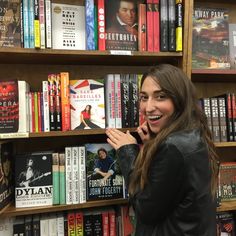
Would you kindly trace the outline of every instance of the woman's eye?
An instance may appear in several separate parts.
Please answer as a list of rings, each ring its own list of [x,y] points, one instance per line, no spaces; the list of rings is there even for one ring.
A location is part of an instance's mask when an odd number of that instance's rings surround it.
[[[167,98],[166,94],[158,94],[156,97],[157,100],[162,100]]]
[[[148,99],[148,98],[149,97],[143,95],[139,96],[139,100],[142,101],[144,101]]]

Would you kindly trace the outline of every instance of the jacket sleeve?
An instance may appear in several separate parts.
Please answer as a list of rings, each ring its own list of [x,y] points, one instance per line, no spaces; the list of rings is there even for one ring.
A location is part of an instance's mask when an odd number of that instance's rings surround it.
[[[158,151],[151,164],[150,167],[148,182],[144,189],[136,194],[132,200],[134,205],[135,211],[139,219],[145,224],[155,224],[159,221],[162,220],[172,212],[176,205],[177,195],[179,196],[179,192],[183,184],[184,174],[184,159],[182,155],[178,149],[172,144],[164,144],[159,151]]]
[[[128,187],[129,181],[129,176],[133,168],[133,165],[134,161],[138,155],[139,151],[139,146],[136,144],[128,144],[130,145],[125,145],[121,147],[117,150],[118,162],[123,176],[124,176],[126,187]]]

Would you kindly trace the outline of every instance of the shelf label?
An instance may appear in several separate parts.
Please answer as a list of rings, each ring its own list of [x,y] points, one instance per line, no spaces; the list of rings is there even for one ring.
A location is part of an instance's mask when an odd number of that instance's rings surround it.
[[[128,56],[126,55],[131,56],[132,54],[132,52],[127,50],[110,50],[110,54],[113,55],[125,55]]]
[[[27,132],[23,133],[0,133],[0,139],[4,139],[15,138],[27,138],[29,137],[29,133]]]

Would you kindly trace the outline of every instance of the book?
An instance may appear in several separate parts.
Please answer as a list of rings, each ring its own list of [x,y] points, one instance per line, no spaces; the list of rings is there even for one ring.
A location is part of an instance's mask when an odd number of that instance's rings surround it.
[[[85,8],[86,30],[86,50],[95,50],[95,31],[94,33],[95,28],[95,24],[94,13],[95,9],[94,4],[94,0],[85,0]]]
[[[125,50],[134,51],[138,50],[138,20],[137,7],[138,1],[131,1],[127,2],[122,0],[118,5],[116,0],[105,0],[105,14],[106,16],[105,21],[106,43],[106,50]],[[119,9],[126,9],[127,14],[122,14],[122,10]]]
[[[229,50],[229,39],[228,16],[228,9],[214,8],[198,7],[194,7],[192,39],[193,39],[192,56],[192,68],[213,69],[230,69]]]
[[[41,49],[45,49],[46,45],[46,40],[45,23],[45,1],[43,0],[39,0],[39,21],[40,37],[40,47]]]
[[[19,236],[20,235],[24,235],[25,233],[24,218],[24,216],[16,216],[16,217],[13,222],[13,235],[15,236],[15,235]]]
[[[0,84],[0,133],[24,133],[29,132],[29,111],[28,100],[29,84],[24,81],[19,81],[13,80],[11,81],[1,81]]]
[[[40,38],[41,34],[40,29],[39,12],[39,0],[34,0],[34,47],[36,48],[40,48],[41,46],[41,36]]]
[[[176,4],[176,0],[168,0],[168,45],[169,51],[176,51],[176,7],[175,9]]]
[[[20,4],[21,6],[21,1],[19,0],[1,0],[0,3],[0,21],[1,25],[0,30],[0,47],[21,47],[21,9]]]
[[[105,116],[104,93],[104,79],[91,80],[93,79],[85,79],[83,80],[70,80],[70,93],[71,115],[71,129],[74,130],[86,129],[105,128]]]
[[[153,37],[154,33],[153,28],[154,28],[153,21],[154,20],[153,15],[153,7],[152,0],[147,0],[146,9],[146,20],[147,28],[146,26],[147,46],[147,51],[152,52],[153,52],[154,48],[154,41],[153,43],[154,38]]]
[[[80,203],[85,203],[86,201],[86,191],[87,187],[86,178],[86,151],[84,146],[79,146],[79,179],[80,183],[79,187],[80,187],[79,191],[80,195]]]
[[[76,222],[75,217],[75,212],[68,212],[67,216],[68,222],[67,220],[68,224],[68,236],[74,236],[76,235],[75,232],[76,223],[75,225]]]
[[[234,23],[230,23],[229,26],[229,45],[230,61],[230,68],[232,69],[236,69],[236,24]]]
[[[85,38],[86,40],[85,31],[85,6],[80,6],[68,4],[52,3],[52,45],[53,49],[65,49],[82,50],[86,50],[86,45]]]
[[[124,180],[116,160],[115,150],[107,143],[85,143],[86,153],[86,167],[87,173],[86,171],[87,179],[87,201],[96,200],[123,198],[125,197],[125,193]]]
[[[57,152],[53,152],[52,155],[52,170],[53,186],[53,205],[59,204],[60,200],[59,195],[60,197],[60,180],[59,173],[60,175],[59,168],[59,153]]]
[[[0,197],[1,195],[0,202],[0,210],[4,208],[6,206],[12,201],[14,192],[13,181],[13,146],[11,142],[0,143]]]
[[[235,200],[236,198],[236,162],[223,162],[220,164],[219,173],[219,186],[221,194],[221,201],[228,201]]]
[[[59,156],[59,186],[60,184],[59,188],[60,190],[59,196],[60,204],[65,204],[66,202],[66,198],[65,200],[66,195],[65,184],[66,183],[65,180],[65,153],[63,152],[61,153],[60,151]]]
[[[65,179],[66,183],[65,187],[66,199],[66,204],[71,204],[73,203],[72,196],[72,164],[72,147],[65,147]]]
[[[138,6],[138,21],[139,19],[138,28],[138,50],[141,51],[146,51],[147,47],[147,25],[146,14],[147,16],[146,8],[146,4],[141,4],[141,2]]]
[[[97,0],[98,22],[98,50],[103,51],[106,49],[105,40],[105,4],[104,0]]]
[[[232,212],[224,211],[225,212],[221,212],[217,213],[216,217],[217,229],[217,236],[219,235],[235,236],[235,229],[234,214]]]
[[[152,0],[153,10],[153,51],[155,52],[159,52],[160,50],[160,15],[159,4],[159,0]]]
[[[31,152],[33,153],[17,154],[15,157],[15,202],[16,208],[26,207],[43,206],[52,205],[53,195],[52,169],[52,152]]]
[[[45,0],[45,38],[46,48],[52,48],[52,11],[51,0]]]
[[[50,228],[49,223],[49,218],[48,214],[42,214],[40,217],[40,235],[46,236],[50,236],[49,233],[49,226]]]
[[[38,214],[34,214],[32,217],[32,230],[33,236],[39,236],[40,234],[40,215]]]
[[[33,231],[33,226],[32,222],[33,223],[32,219],[32,215],[26,215],[24,218],[25,235],[28,236],[30,236],[32,231]]]
[[[176,0],[176,51],[182,51],[183,45],[183,1],[181,0]]]
[[[4,217],[0,219],[0,235],[3,236],[10,236],[14,235],[15,236],[15,234],[13,234],[13,224],[14,218],[12,217]]]
[[[167,51],[169,50],[168,41],[169,36],[168,35],[168,2],[165,0],[160,0],[160,51]]]
[[[83,236],[83,212],[81,211],[76,211],[75,214],[75,219],[76,223],[75,221],[76,229],[75,227],[76,235],[79,236]]]
[[[80,200],[80,186],[79,171],[79,147],[77,146],[73,146],[72,149],[72,183],[72,204],[79,204]]]

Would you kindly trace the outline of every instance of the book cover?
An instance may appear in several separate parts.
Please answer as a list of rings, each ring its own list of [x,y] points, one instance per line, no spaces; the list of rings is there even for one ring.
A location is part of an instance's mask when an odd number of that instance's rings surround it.
[[[94,4],[94,0],[85,0],[85,10],[86,28],[86,50],[95,50],[95,29],[94,10],[95,12]]]
[[[228,16],[228,10],[226,9],[215,8],[195,7],[193,15],[193,25],[192,38],[193,42],[192,53],[192,68],[213,69],[230,69],[229,50],[229,39]]]
[[[93,79],[86,79],[82,80],[70,80],[70,93],[71,115],[71,130],[90,129],[105,128],[105,116],[104,93],[104,83],[103,79],[91,80]]]
[[[105,13],[106,17],[105,20],[106,42],[106,50],[127,50],[134,51],[138,50],[138,10],[137,12],[138,1],[127,1],[105,0]]]
[[[235,236],[235,227],[234,216],[232,212],[230,212],[224,211],[226,212],[221,212],[217,213],[216,217],[217,227],[217,236],[221,236],[225,235],[230,236]]]
[[[53,193],[52,170],[52,152],[34,152],[32,153],[24,154],[20,154],[16,155],[15,160],[15,200],[16,208],[52,205]]]
[[[67,4],[52,3],[52,45],[53,49],[63,49],[82,50],[86,50],[85,33],[85,6],[79,6],[75,5]]]
[[[183,1],[181,0],[176,0],[176,51],[182,51],[183,45]]]
[[[8,205],[13,198],[13,193],[14,189],[13,184],[13,152],[12,154],[13,147],[12,143],[8,142],[10,143],[4,143],[0,144],[0,194],[1,198],[0,199],[0,210],[4,208],[7,204]]]
[[[0,47],[21,47],[21,13],[20,4],[21,6],[21,1],[19,0],[1,0],[0,3]]]
[[[105,143],[89,143],[85,145],[86,151],[87,189],[87,201],[96,200],[123,198],[124,196],[124,190],[125,190],[123,177],[117,163],[115,151],[109,144]]]
[[[236,198],[236,163],[234,162],[223,162],[220,164],[219,175],[219,186],[221,194],[221,201],[228,201],[235,200]]]

